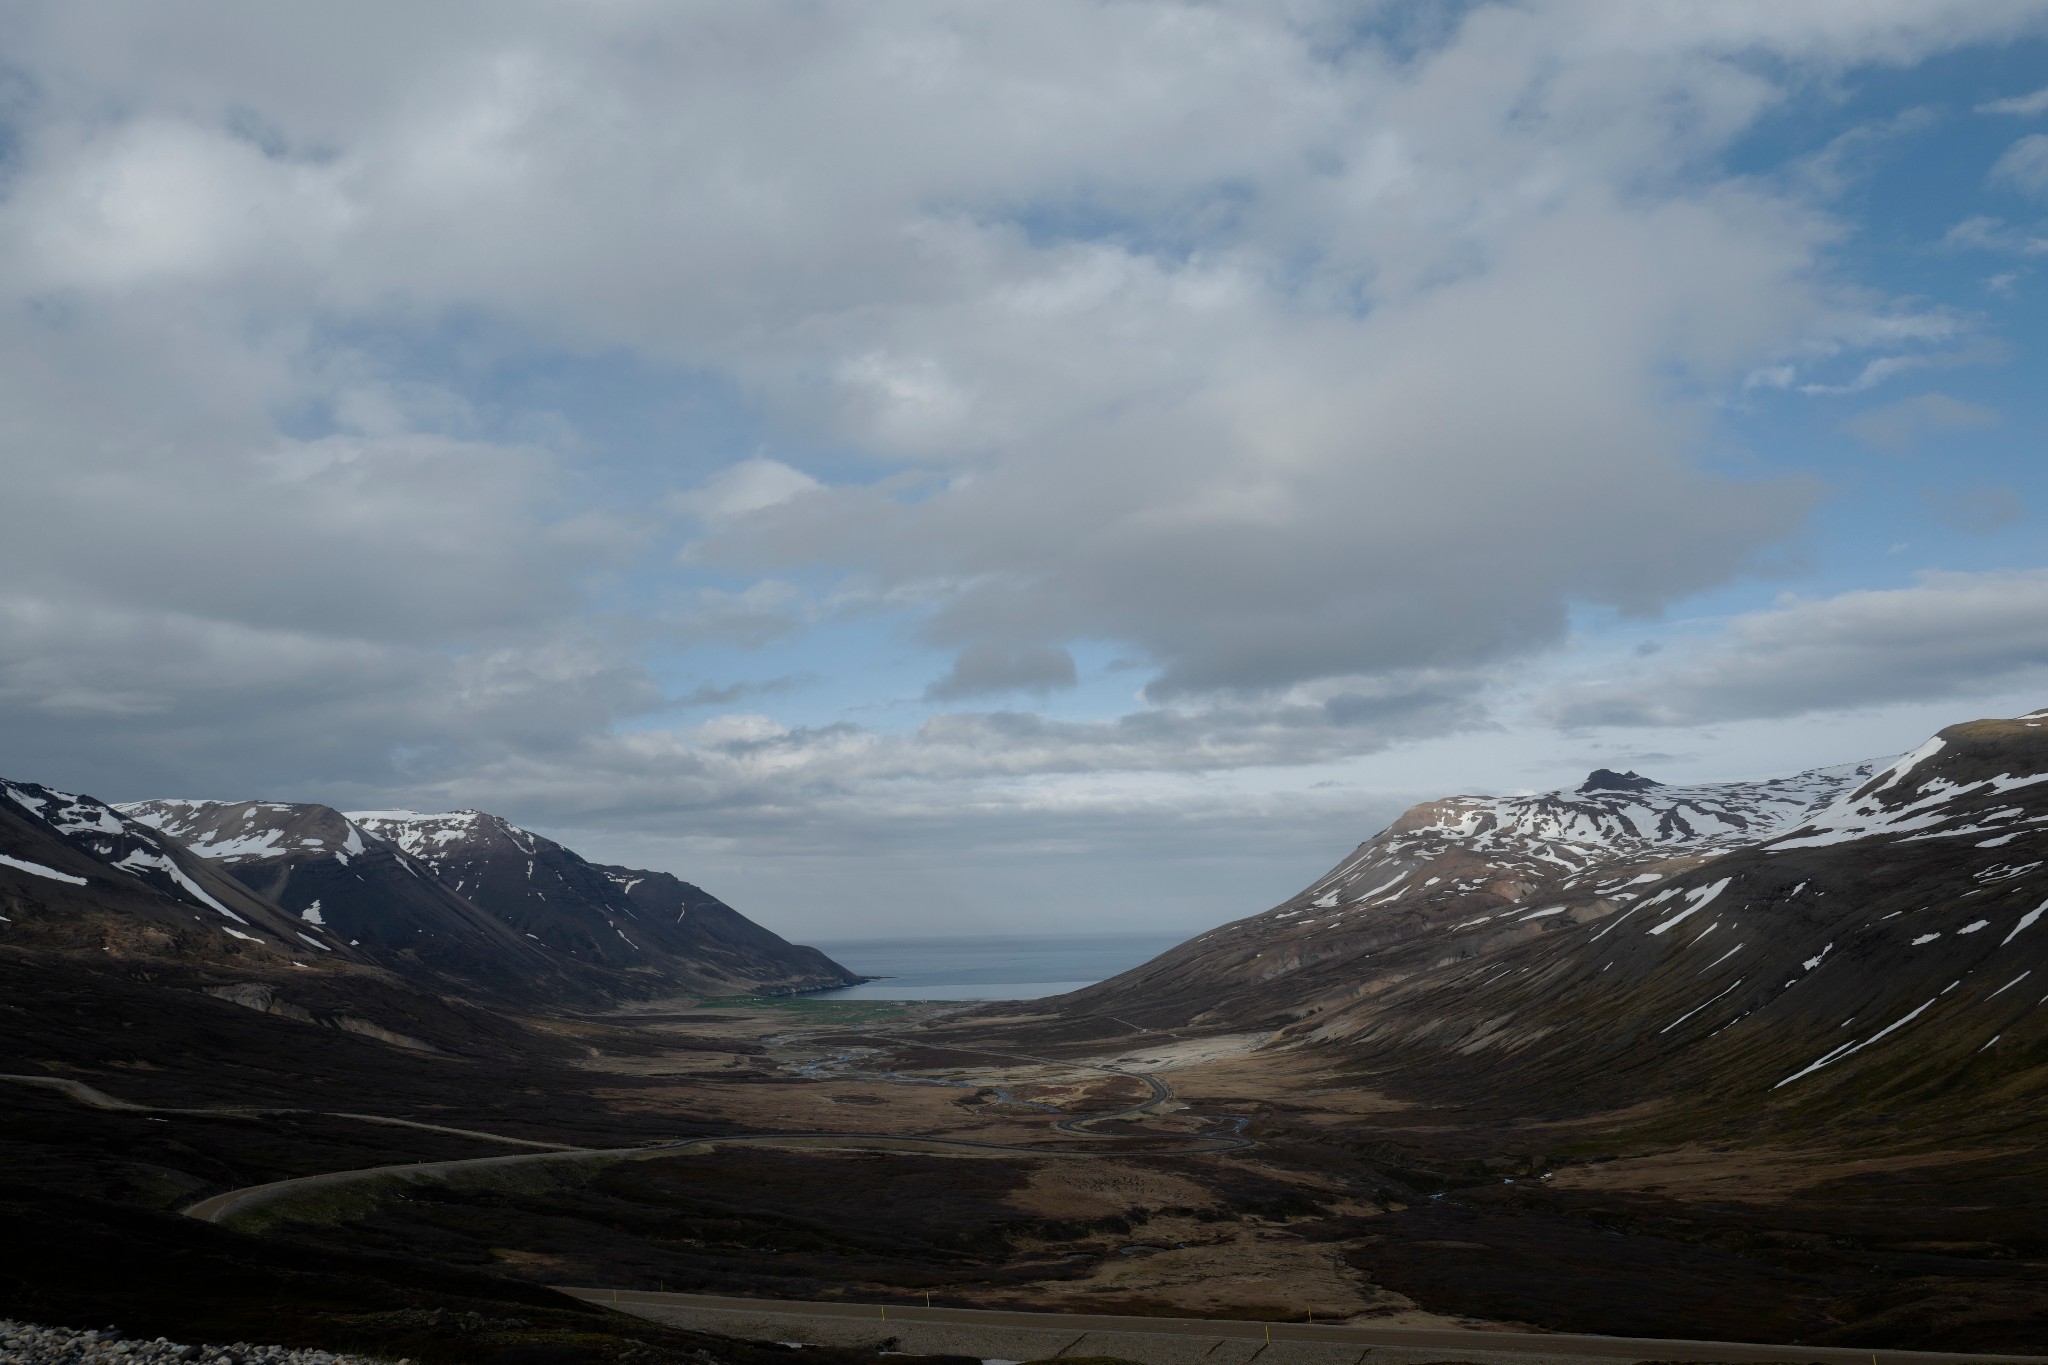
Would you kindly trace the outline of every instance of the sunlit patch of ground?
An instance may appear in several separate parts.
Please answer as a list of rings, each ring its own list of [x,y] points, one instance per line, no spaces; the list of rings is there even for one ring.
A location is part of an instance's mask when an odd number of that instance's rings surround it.
[[[1038,1241],[1032,1249],[1063,1253],[1088,1262],[1083,1277],[1033,1286],[1033,1301],[1086,1311],[1110,1311],[1110,1304],[1132,1304],[1154,1312],[1302,1317],[1312,1314],[1334,1321],[1364,1314],[1376,1319],[1415,1311],[1410,1300],[1372,1286],[1325,1243],[1314,1242],[1281,1222],[1235,1216],[1226,1193],[1156,1158],[1041,1164],[1008,1202],[1048,1219],[1087,1222],[1143,1210],[1148,1214],[1127,1233],[1100,1236],[1089,1243]],[[1212,1166],[1200,1173],[1212,1179],[1223,1174]],[[1451,1320],[1422,1314],[1431,1324]]]
[[[1190,1218],[1154,1217],[1092,1262],[1085,1278],[1032,1286],[1032,1301],[1080,1311],[1110,1311],[1116,1300],[1144,1301],[1191,1315],[1274,1316],[1301,1318],[1311,1313],[1334,1321],[1380,1310],[1413,1309],[1410,1300],[1373,1289],[1326,1244],[1313,1243],[1283,1228],[1236,1222],[1203,1223]]]
[[[1155,1032],[1140,1036],[1113,1054],[1101,1055],[1088,1059],[1102,1064],[1130,1067],[1163,1074],[1198,1066],[1249,1057],[1271,1035],[1264,1033],[1243,1033],[1196,1037],[1173,1036]]]
[[[1215,1199],[1210,1187],[1153,1161],[1102,1160],[1093,1162],[1043,1163],[1033,1172],[1028,1184],[1009,1201],[1029,1212],[1052,1219],[1093,1220],[1127,1212],[1133,1208],[1206,1207]]]

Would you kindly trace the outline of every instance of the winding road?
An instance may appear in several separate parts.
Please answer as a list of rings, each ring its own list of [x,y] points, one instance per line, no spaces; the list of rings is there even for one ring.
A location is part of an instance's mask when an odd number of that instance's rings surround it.
[[[430,1180],[470,1171],[556,1161],[635,1160],[707,1153],[720,1147],[744,1145],[802,1149],[841,1149],[1070,1158],[1143,1155],[1193,1155],[1245,1149],[1258,1144],[1238,1134],[1197,1135],[1164,1143],[1135,1144],[1125,1135],[1100,1134],[1091,1128],[1096,1123],[1140,1117],[1174,1095],[1170,1085],[1156,1075],[1094,1064],[989,1052],[981,1054],[1017,1061],[1087,1069],[1140,1079],[1151,1093],[1141,1103],[1115,1112],[1056,1120],[1051,1129],[1077,1137],[1120,1143],[1114,1147],[1070,1147],[1004,1143],[935,1135],[815,1131],[699,1136],[618,1148],[585,1148],[386,1116],[305,1108],[226,1107],[178,1108],[135,1104],[69,1078],[0,1074],[0,1080],[56,1090],[87,1106],[107,1110],[168,1116],[257,1117],[272,1115],[312,1115],[410,1128],[530,1149],[516,1154],[394,1164],[313,1174],[224,1191],[195,1202],[181,1211],[187,1216],[214,1223],[293,1197],[381,1179]]]

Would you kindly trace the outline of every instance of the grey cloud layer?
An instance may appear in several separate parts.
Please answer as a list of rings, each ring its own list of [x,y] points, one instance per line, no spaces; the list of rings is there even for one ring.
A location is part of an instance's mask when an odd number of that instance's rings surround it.
[[[414,789],[415,798],[437,804],[476,804],[490,793],[572,823],[599,813],[662,824],[682,814],[694,821],[757,823],[765,811],[792,813],[836,802],[947,806],[980,783],[989,792],[1021,781],[1059,802],[1088,787],[1059,780],[1100,774],[1181,775],[1328,761],[1375,751],[1401,740],[1480,727],[1486,723],[1475,696],[1485,680],[1476,676],[1422,674],[1394,680],[1364,680],[1251,704],[1149,709],[1105,721],[1058,720],[1023,711],[938,714],[907,734],[847,724],[791,728],[760,714],[726,714],[687,731],[641,730],[598,737],[576,748],[546,754],[527,749]]]
[[[1811,489],[1731,483],[1696,466],[1717,394],[1766,361],[1796,368],[1930,334],[1887,303],[1827,282],[1828,215],[1796,190],[1715,172],[1717,153],[1786,94],[1769,70],[1831,73],[2038,28],[2047,9],[2018,1],[1478,6],[1413,51],[1360,36],[1373,11],[1340,4],[698,5],[229,6],[142,3],[16,6],[0,17],[0,43],[27,77],[0,201],[0,599],[0,740],[38,775],[144,796],[140,783],[462,795],[620,788],[664,811],[798,811],[869,782],[970,782],[1089,770],[1169,771],[1297,761],[1471,725],[1488,671],[1560,640],[1574,602],[1644,612],[1736,574],[1801,522]],[[908,736],[731,721],[726,732],[619,732],[663,703],[642,651],[661,629],[756,644],[792,637],[848,602],[901,613],[956,661],[933,701],[1066,685],[1075,641],[1108,641],[1148,663],[1155,710],[1088,724],[1005,714],[940,717]],[[422,381],[406,346],[478,316],[534,348],[711,374],[754,406],[770,456],[677,471],[664,487],[700,490],[627,517],[592,510],[577,419]],[[665,621],[600,620],[595,585],[628,573],[672,591]],[[680,567],[652,547],[667,515],[701,537]],[[561,440],[502,440],[523,416]]]
[[[1042,692],[1076,686],[1077,676],[1073,656],[1064,648],[1050,647],[1011,648],[984,643],[962,651],[949,673],[926,689],[927,699],[949,700],[1017,690]]]
[[[1567,725],[1686,725],[1752,717],[1796,716],[1900,700],[1968,695],[2037,677],[2048,687],[2048,569],[2027,572],[1937,573],[1908,588],[1854,592],[1738,617],[1707,642],[1658,655],[1658,666],[1624,679],[1563,689],[1551,697],[1551,713]]]

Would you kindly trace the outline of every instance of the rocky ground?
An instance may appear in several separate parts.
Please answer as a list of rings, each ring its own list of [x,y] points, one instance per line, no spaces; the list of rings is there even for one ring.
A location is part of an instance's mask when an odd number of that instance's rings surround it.
[[[138,1365],[160,1362],[198,1362],[202,1365],[384,1365],[370,1357],[243,1342],[199,1345],[174,1342],[160,1336],[148,1340],[130,1338],[113,1328],[83,1330],[0,1319],[0,1365],[56,1365],[73,1362],[132,1362]],[[402,1358],[396,1365],[411,1365]]]

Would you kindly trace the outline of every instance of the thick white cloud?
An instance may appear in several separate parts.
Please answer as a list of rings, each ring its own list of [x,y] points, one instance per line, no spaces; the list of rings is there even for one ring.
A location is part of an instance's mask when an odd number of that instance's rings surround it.
[[[1201,291],[1149,268],[1121,284],[1124,325],[1143,327],[1146,355],[1173,355],[1188,381],[1164,392],[1141,385],[1106,412],[1014,423],[1004,452],[938,492],[906,501],[845,487],[757,520],[726,549],[768,564],[819,551],[889,584],[938,580],[958,585],[925,628],[941,645],[1049,644],[1082,636],[1137,644],[1163,669],[1153,693],[1286,685],[1315,677],[1403,667],[1477,665],[1555,641],[1573,599],[1644,610],[1724,578],[1797,523],[1811,493],[1795,486],[1744,488],[1702,476],[1685,459],[1698,414],[1670,400],[1663,371],[1725,368],[1724,331],[1750,329],[1751,345],[1766,345],[1786,292],[1798,293],[1798,230],[1779,220],[1747,237],[1730,224],[1758,206],[1683,204],[1644,214],[1576,204],[1510,235],[1490,269],[1353,316],[1308,310],[1240,282]],[[999,338],[1017,343],[979,368],[979,385],[1068,365],[1097,374],[1115,370],[1118,347],[1093,340],[1086,308],[1053,320],[980,305],[925,346],[964,367]]]
[[[823,487],[815,478],[778,461],[757,456],[721,471],[702,488],[671,499],[674,508],[714,524],[723,523],[771,508]]]

